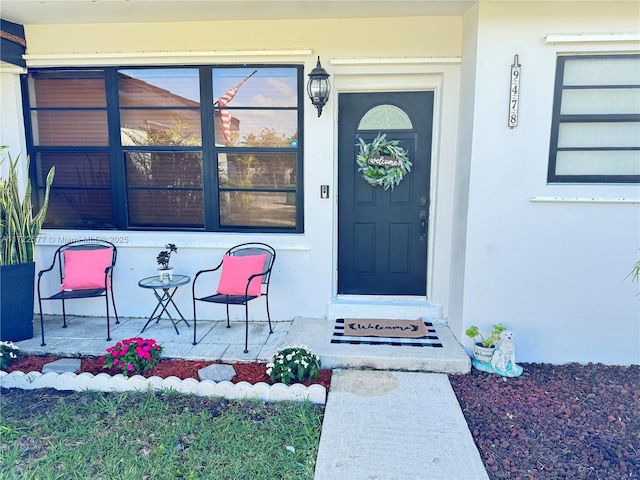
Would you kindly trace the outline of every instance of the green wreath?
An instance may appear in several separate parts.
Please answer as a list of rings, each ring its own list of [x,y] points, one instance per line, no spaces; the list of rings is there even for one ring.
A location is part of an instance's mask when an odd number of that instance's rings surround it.
[[[382,186],[386,190],[389,188],[394,189],[411,169],[412,163],[409,159],[407,151],[399,146],[399,140],[386,141],[386,134],[379,134],[369,145],[360,137],[360,150],[357,156],[356,161],[359,167],[358,169],[365,181],[374,186]]]

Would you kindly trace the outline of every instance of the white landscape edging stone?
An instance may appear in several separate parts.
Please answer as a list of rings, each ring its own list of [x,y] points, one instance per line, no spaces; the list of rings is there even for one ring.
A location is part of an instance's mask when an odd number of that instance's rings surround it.
[[[286,385],[281,383],[272,385],[262,382],[252,384],[245,382],[233,383],[228,381],[214,382],[210,380],[199,381],[193,378],[182,380],[174,376],[163,379],[156,376],[148,378],[137,375],[126,377],[121,374],[111,376],[105,373],[94,375],[86,372],[78,374],[69,372],[61,374],[50,372],[44,374],[36,371],[25,373],[21,371],[7,372],[0,370],[0,388],[18,388],[28,390],[43,388],[53,388],[57,390],[85,391],[90,390],[108,392],[170,390],[201,396],[210,396],[231,399],[256,399],[264,401],[296,401],[307,400],[315,404],[326,404],[326,388],[316,383],[308,387],[301,384]]]

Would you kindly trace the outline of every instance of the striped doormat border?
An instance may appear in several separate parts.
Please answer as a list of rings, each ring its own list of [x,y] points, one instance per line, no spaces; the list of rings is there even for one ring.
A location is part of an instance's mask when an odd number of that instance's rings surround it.
[[[369,345],[408,346],[415,347],[430,347],[441,348],[443,347],[438,338],[436,331],[431,322],[424,322],[429,334],[418,338],[406,338],[374,337],[352,336],[344,335],[344,318],[336,319],[333,334],[331,338],[331,344]]]

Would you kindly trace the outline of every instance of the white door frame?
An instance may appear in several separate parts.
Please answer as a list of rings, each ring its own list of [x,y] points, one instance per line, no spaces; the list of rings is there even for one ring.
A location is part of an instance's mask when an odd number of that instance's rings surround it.
[[[338,105],[337,96],[341,93],[360,93],[394,91],[434,91],[434,104],[431,161],[430,197],[427,255],[427,290],[424,297],[370,296],[337,295],[337,217],[338,205],[336,200],[333,206],[332,263],[334,274],[332,284],[332,301],[328,309],[328,317],[334,317],[349,304],[358,305],[362,313],[371,305],[371,315],[380,314],[381,305],[391,302],[396,306],[400,304],[408,315],[423,312],[430,316],[434,315],[434,308],[442,314],[442,308],[447,300],[449,286],[450,230],[451,218],[441,223],[440,219],[450,211],[453,198],[452,192],[442,194],[438,187],[445,179],[441,177],[441,159],[444,153],[454,164],[456,150],[459,78],[460,68],[458,63],[406,65],[399,60],[399,65],[386,63],[374,66],[357,64],[347,65],[341,64],[332,69],[334,98],[334,105]],[[334,107],[334,143],[333,182],[337,187],[338,157],[338,110]],[[453,178],[449,179],[453,165],[448,165],[446,183],[453,185]],[[447,146],[442,145],[442,138],[447,138]],[[445,103],[447,111],[442,110]]]

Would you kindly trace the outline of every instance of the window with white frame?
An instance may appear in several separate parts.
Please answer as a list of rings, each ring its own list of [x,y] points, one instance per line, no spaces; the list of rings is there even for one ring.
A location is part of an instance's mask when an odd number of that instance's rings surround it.
[[[51,166],[57,167],[45,227],[54,228],[276,232],[303,233],[302,192],[302,126],[303,110],[302,65],[243,65],[238,67],[226,66],[34,69],[22,78],[28,151],[32,160],[31,173],[37,200],[42,201],[46,174]]]
[[[640,55],[622,55],[611,55],[559,56],[557,63],[548,177],[548,182],[617,183],[629,183],[640,182]]]

